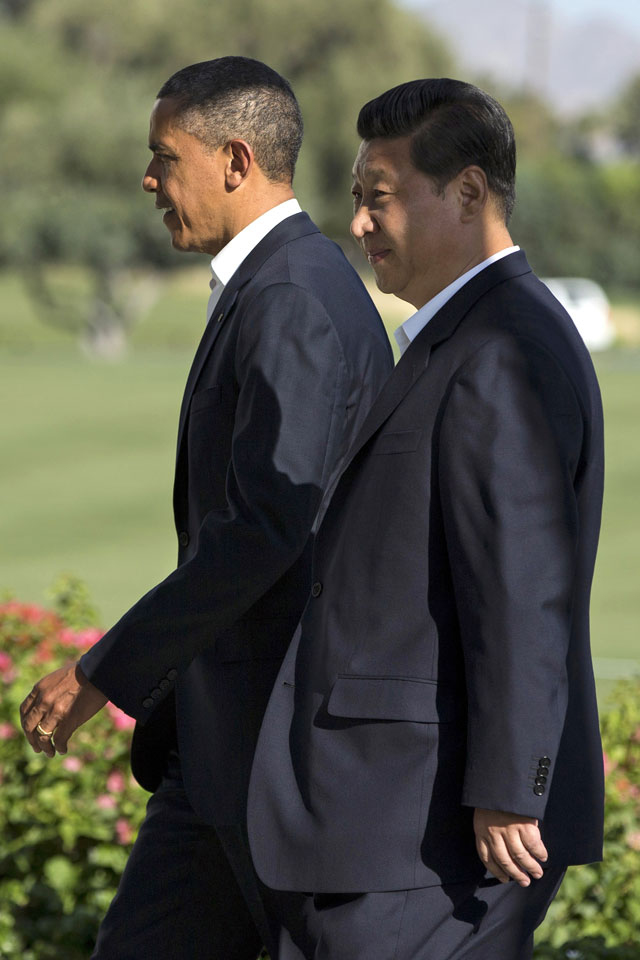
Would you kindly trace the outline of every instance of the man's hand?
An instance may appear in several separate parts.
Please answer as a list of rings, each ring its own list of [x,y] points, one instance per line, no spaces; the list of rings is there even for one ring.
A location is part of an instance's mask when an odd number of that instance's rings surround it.
[[[57,752],[64,755],[67,751],[67,743],[73,732],[107,704],[107,699],[85,676],[76,662],[55,671],[41,679],[26,698],[20,708],[22,727],[29,742],[36,753],[43,752],[50,758]]]
[[[508,882],[511,878],[524,888],[530,885],[531,878],[538,879],[544,874],[539,861],[545,862],[548,858],[548,853],[542,841],[537,820],[512,813],[476,808],[474,814],[474,827],[476,838],[476,847],[481,860],[492,874],[502,882]]]

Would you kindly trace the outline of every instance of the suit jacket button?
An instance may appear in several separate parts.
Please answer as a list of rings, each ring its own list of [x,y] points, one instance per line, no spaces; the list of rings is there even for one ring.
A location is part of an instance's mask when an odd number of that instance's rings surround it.
[[[168,671],[166,676],[168,680],[172,682],[176,680],[176,679],[178,675],[178,671],[172,668]]]
[[[547,780],[547,776],[537,776],[534,781],[536,785],[541,785],[545,784]]]
[[[549,767],[547,766],[540,765],[537,770],[537,775],[546,777],[549,773]]]
[[[142,705],[145,709],[149,709],[151,708],[155,705],[155,701],[150,697],[148,697],[143,700]]]
[[[180,531],[178,538],[180,546],[184,547],[188,546],[190,540],[189,535],[186,531]]]
[[[319,597],[323,590],[323,586],[321,582],[317,581],[313,584],[311,592],[313,597],[315,598]]]
[[[546,789],[544,785],[536,784],[533,789],[534,794],[538,796],[542,796],[545,792],[545,788]]]
[[[157,687],[158,688],[154,688],[151,692],[151,697],[154,701],[158,700],[162,698],[162,693],[161,689]]]
[[[165,691],[170,688],[171,684],[169,680],[165,677],[160,681],[158,685],[161,691]]]
[[[538,762],[540,766],[544,766],[549,767],[551,763],[550,757],[549,759],[547,756],[540,758]]]

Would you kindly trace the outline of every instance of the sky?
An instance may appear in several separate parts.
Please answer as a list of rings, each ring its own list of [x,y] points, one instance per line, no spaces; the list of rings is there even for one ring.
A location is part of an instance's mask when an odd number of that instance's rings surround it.
[[[553,11],[567,18],[605,15],[610,19],[614,19],[621,23],[636,28],[640,33],[640,0],[547,0]],[[406,5],[423,10],[428,10],[430,0],[402,0]]]
[[[481,76],[491,76],[503,83],[523,82],[551,102],[559,113],[569,116],[600,108],[615,97],[640,69],[640,0],[483,0],[401,0],[405,5],[429,17],[429,9],[433,10],[433,23],[447,40],[460,66]],[[551,16],[540,17],[545,7]]]
[[[569,17],[599,16],[603,15],[640,29],[640,0],[551,0],[551,7],[557,12]]]

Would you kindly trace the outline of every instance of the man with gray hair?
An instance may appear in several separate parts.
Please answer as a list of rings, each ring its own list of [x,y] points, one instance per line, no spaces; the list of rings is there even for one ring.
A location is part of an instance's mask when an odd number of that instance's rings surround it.
[[[173,506],[179,547],[177,569],[134,605],[78,663],[41,679],[22,705],[24,731],[36,752],[66,753],[70,734],[111,700],[137,720],[132,749],[133,774],[153,795],[117,895],[101,927],[93,960],[176,960],[251,960],[263,945],[278,942],[275,912],[264,905],[248,852],[245,821],[248,780],[256,739],[273,682],[310,590],[310,536],[321,499],[391,367],[391,351],[379,317],[362,284],[336,245],[322,235],[294,199],[292,179],[303,130],[298,105],[288,82],[263,63],[242,57],[226,57],[185,67],[163,85],[151,113],[149,148],[153,155],[143,179],[143,189],[154,196],[175,248],[213,256],[208,322],[188,378],[180,416]]]

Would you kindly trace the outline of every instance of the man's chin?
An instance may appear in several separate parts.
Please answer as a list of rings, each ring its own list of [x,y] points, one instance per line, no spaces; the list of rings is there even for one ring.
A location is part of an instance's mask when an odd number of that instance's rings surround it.
[[[171,231],[171,240],[173,248],[180,252],[189,252],[214,256],[218,253],[220,248],[214,248],[209,244],[204,244],[184,236],[182,232],[178,230]]]
[[[181,231],[175,229],[171,231],[171,242],[174,249],[181,252],[190,252],[194,249],[187,239],[183,236]]]
[[[393,282],[392,278],[383,274],[385,273],[378,273],[374,268],[374,274],[377,287],[382,292],[388,294],[392,294],[396,293],[396,286]]]

